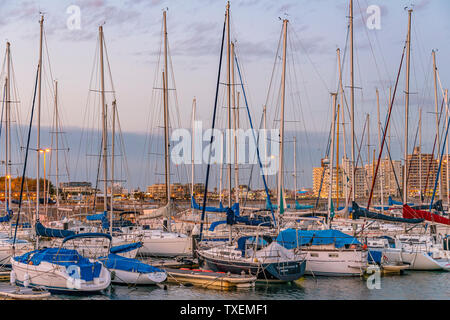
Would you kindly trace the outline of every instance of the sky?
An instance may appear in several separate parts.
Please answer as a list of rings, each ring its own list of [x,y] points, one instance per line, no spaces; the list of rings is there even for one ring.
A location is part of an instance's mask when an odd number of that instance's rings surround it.
[[[113,0],[5,0],[0,2],[0,34],[4,43],[11,41],[18,105],[18,121],[28,123],[39,50],[39,16],[42,11],[45,16],[46,51],[44,61],[45,78],[43,91],[42,126],[51,126],[53,107],[51,80],[58,80],[62,126],[72,132],[93,127],[95,114],[94,91],[98,89],[91,82],[96,56],[98,26],[103,25],[122,131],[131,135],[148,135],[150,127],[157,125],[152,116],[157,107],[154,100],[155,82],[162,70],[158,62],[161,34],[162,9],[168,10],[168,32],[180,121],[178,126],[190,128],[192,98],[196,97],[198,105],[198,120],[204,121],[206,127],[211,125],[217,77],[222,30],[226,1],[210,0],[127,0],[123,1]],[[263,105],[267,103],[271,127],[277,127],[279,103],[277,99],[280,58],[275,59],[283,18],[289,19],[288,96],[286,117],[293,121],[286,124],[287,128],[298,132],[299,139],[298,152],[303,157],[299,166],[305,172],[310,172],[312,167],[320,165],[320,155],[325,153],[327,135],[330,125],[331,93],[337,90],[337,70],[336,49],[340,47],[342,56],[346,52],[343,68],[343,79],[347,100],[349,96],[349,79],[347,35],[348,19],[348,0],[284,0],[280,1],[258,0],[231,0],[232,39],[236,44],[239,60],[242,64],[246,92],[254,122],[259,123]],[[371,145],[376,143],[376,108],[375,89],[379,87],[383,124],[386,116],[389,86],[394,86],[406,37],[407,25],[407,12],[404,7],[411,5],[411,1],[368,0],[355,0],[355,72],[356,136],[361,137],[367,112],[371,118]],[[448,0],[416,0],[412,6],[413,11],[411,74],[410,150],[413,146],[418,120],[418,107],[423,108],[423,142],[425,151],[431,152],[435,130],[431,51],[437,50],[439,76],[444,89],[449,81],[447,57],[450,53],[450,44],[447,36],[450,26],[446,14],[450,8]],[[405,73],[402,69],[394,107],[392,132],[394,154],[400,159],[403,146]],[[366,11],[371,4],[381,8],[380,29],[368,29],[366,23],[369,16]],[[71,30],[66,24],[73,14],[66,11],[73,5],[80,7],[80,29]],[[141,155],[127,151],[129,158],[138,161]],[[146,185],[135,177],[130,179],[135,184]],[[304,185],[311,184],[311,177],[307,176]],[[276,70],[271,88],[272,70]],[[313,137],[326,137],[320,141]],[[439,102],[442,96],[439,87]]]

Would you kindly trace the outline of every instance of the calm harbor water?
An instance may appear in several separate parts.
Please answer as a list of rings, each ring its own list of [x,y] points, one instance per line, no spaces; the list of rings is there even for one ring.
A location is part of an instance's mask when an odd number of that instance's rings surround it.
[[[193,287],[186,287],[169,284],[166,290],[157,286],[140,287],[112,286],[107,292],[93,296],[78,296],[54,295],[52,299],[87,300],[450,300],[450,272],[425,272],[407,271],[404,275],[386,276],[381,277],[380,289],[368,289],[367,282],[364,278],[314,277],[305,277],[295,283],[268,285],[259,284],[253,289],[240,289],[229,291],[212,290]]]

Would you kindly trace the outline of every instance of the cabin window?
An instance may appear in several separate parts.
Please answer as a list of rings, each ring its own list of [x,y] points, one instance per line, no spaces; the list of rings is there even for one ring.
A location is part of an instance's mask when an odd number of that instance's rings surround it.
[[[319,257],[319,254],[317,253],[311,253],[310,256],[313,257]]]
[[[340,256],[338,254],[334,253],[330,253],[329,256],[331,258],[337,258]]]

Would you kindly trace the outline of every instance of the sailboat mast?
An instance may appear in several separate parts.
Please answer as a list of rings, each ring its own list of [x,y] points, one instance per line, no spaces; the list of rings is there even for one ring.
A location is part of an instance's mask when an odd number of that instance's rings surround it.
[[[336,124],[336,113],[337,95],[336,93],[332,93],[333,106],[332,107],[332,125],[330,154],[329,165],[329,183],[328,206],[328,217],[327,221],[329,229],[330,228],[331,224],[331,218],[332,198],[333,194],[332,193],[333,185],[332,187],[333,177],[334,155],[334,139]]]
[[[342,113],[343,140],[343,169],[344,167],[343,174],[343,184],[345,195],[345,204],[348,205],[348,188],[347,167],[347,163],[346,142],[345,118],[344,109],[344,91],[342,75],[342,70],[340,56],[340,50],[339,48],[337,49],[338,63],[339,78],[340,96],[340,102]],[[341,159],[337,159],[338,162]],[[339,170],[338,173],[339,175]]]
[[[379,91],[377,87],[376,91],[377,101],[377,110],[378,130],[378,147],[380,151],[381,149],[381,143],[382,145],[381,138],[381,127],[380,106],[380,102]],[[381,209],[382,214],[384,211],[384,166],[382,166],[382,168],[380,176],[380,191]],[[373,163],[374,167],[374,171],[375,169],[375,162]]]
[[[231,106],[231,57],[232,51],[231,53],[230,26],[230,2],[228,1],[226,9],[227,23],[226,27],[227,29],[227,91],[228,113],[228,129],[231,134],[232,127]],[[232,194],[231,196],[232,184],[232,175],[231,152],[232,144],[231,139],[231,135],[228,138],[228,157],[227,155],[228,163],[228,177],[229,191],[228,206],[231,207],[231,202]]]
[[[439,129],[439,116],[438,103],[437,82],[437,72],[436,57],[436,53],[433,49],[432,53],[433,59],[434,85],[435,106],[436,128],[436,137],[438,153],[438,164],[440,161],[440,153],[441,147]],[[439,199],[442,200],[442,193],[443,195],[442,188],[442,172],[438,178],[439,182]]]
[[[297,157],[296,150],[297,146],[296,142],[296,138],[294,135],[293,139],[294,147],[294,184],[294,194],[295,206],[297,202]]]
[[[114,195],[115,173],[115,133],[116,127],[115,129],[116,121],[116,101],[115,99],[112,103],[112,110],[113,114],[112,119],[112,135],[111,137],[112,141],[111,168],[111,198],[110,202],[111,206],[110,211],[111,221],[114,221],[112,220],[114,209]],[[113,223],[110,223],[110,234],[112,237],[112,231]]]
[[[355,125],[354,90],[354,46],[353,9],[353,0],[350,0],[350,9],[349,20],[350,24],[349,28],[350,38],[350,67],[351,89],[350,87],[351,92],[350,96],[351,108],[351,120],[352,152],[352,164],[351,168],[352,186],[352,200],[355,201],[356,195],[355,168],[356,163],[355,160]]]
[[[39,63],[38,86],[38,101],[37,124],[38,125],[37,132],[37,163],[36,168],[37,172],[36,183],[36,221],[39,221],[39,215],[40,193],[40,180],[39,182],[40,176],[40,148],[41,150],[40,141],[40,136],[41,114],[41,104],[42,98],[41,94],[42,82],[42,70],[43,38],[43,31],[44,17],[42,14],[40,22],[40,42]],[[39,238],[37,237],[36,247],[38,247]]]
[[[5,165],[4,169],[5,171],[4,190],[5,190],[4,197],[5,212],[8,213],[8,208],[9,210],[8,203],[8,192],[7,194],[8,187],[8,183],[7,178],[8,174],[7,155],[7,134],[5,134],[5,159],[4,163]],[[5,91],[7,91],[8,83],[7,84],[8,80],[7,78],[5,81],[4,87]],[[5,122],[7,122],[7,115],[5,114]],[[2,123],[4,120],[4,119],[1,119]],[[5,96],[4,99],[7,99]]]
[[[336,113],[337,117],[336,128],[337,126],[336,140],[337,138],[336,147],[336,195],[336,206],[338,209],[339,205],[339,180],[340,182],[339,175],[339,156],[340,158],[339,151],[339,146],[340,134],[339,130],[340,112],[340,107],[338,103]]]
[[[408,12],[408,28],[407,45],[406,78],[405,101],[405,136],[404,155],[404,159],[403,190],[403,203],[405,204],[407,203],[408,193],[407,179],[408,171],[408,160],[407,162],[408,155],[408,136],[409,130],[408,131],[409,116],[409,105],[410,73],[410,62],[411,40],[411,19],[412,11],[411,8]]]
[[[446,161],[447,159],[446,166],[446,172],[447,180],[446,178],[447,186],[446,184],[447,192],[447,202],[448,210],[450,210],[450,192],[449,165],[449,145],[448,136],[446,141],[447,147],[447,154]],[[449,114],[448,95],[448,88],[447,90],[446,88],[445,93],[446,114],[447,125],[448,127],[449,118]]]
[[[388,145],[390,151],[391,149],[391,126],[389,122],[388,127]],[[390,87],[389,90],[389,94],[388,109],[391,103],[392,97],[392,87]],[[387,156],[386,157],[387,159]]]
[[[239,119],[240,97],[240,92],[237,92],[237,97],[235,110],[234,115],[234,123],[235,123],[234,127],[235,137],[234,145],[235,151],[234,149],[235,165],[235,193],[236,203],[240,202],[239,196],[240,197],[239,176],[238,154],[238,140],[237,131],[239,128]]]
[[[167,206],[170,207],[171,203],[171,187],[170,174],[171,176],[169,153],[170,146],[169,139],[169,126],[170,122],[169,118],[168,91],[168,76],[169,78],[168,69],[168,44],[167,21],[167,13],[165,10],[163,13],[164,37],[164,66],[163,79],[164,113],[164,125],[165,133],[164,131],[165,141],[165,180],[166,184]],[[171,220],[169,212],[168,223],[168,231],[171,232]]]
[[[167,35],[168,37],[167,28],[167,13],[165,10],[163,13],[164,35],[164,68],[163,81],[164,89],[163,87],[164,105],[164,116],[165,138],[165,178],[166,186],[167,204],[169,207],[171,202],[170,185],[170,175],[169,148],[170,148],[169,141],[169,125],[168,98],[168,42]],[[170,222],[169,224],[169,231],[170,229]]]
[[[420,108],[419,111],[419,181],[420,199],[420,203],[422,203],[422,108]]]
[[[238,144],[237,130],[239,127],[238,121],[239,113],[239,91],[236,97],[235,72],[235,63],[234,65],[235,57],[235,46],[234,42],[231,42],[231,66],[230,64],[231,72],[231,81],[232,93],[233,115],[233,126],[234,148],[234,169],[235,191],[235,203],[239,203],[239,177],[238,154],[238,148],[237,144]]]
[[[56,143],[56,193],[56,197],[57,211],[59,208],[60,203],[59,196],[59,122],[58,101],[58,81],[55,81],[55,123],[56,137],[55,135]]]
[[[367,114],[367,142],[368,152],[367,165],[368,170],[367,174],[369,174],[370,170],[371,157],[370,146],[370,116],[371,115]],[[369,192],[371,191],[369,190],[368,190]]]
[[[11,60],[10,49],[10,44],[11,43],[7,42],[7,68],[6,91],[6,130],[5,139],[6,137],[5,151],[6,163],[5,161],[6,169],[6,174],[5,178],[7,179],[8,187],[5,191],[8,190],[5,194],[5,199],[7,195],[6,201],[7,205],[7,209],[10,210],[11,206],[11,178],[12,180],[11,173],[11,132],[10,128],[11,122],[11,105],[10,107],[11,99],[11,68],[10,64]]]
[[[194,157],[195,147],[195,140],[194,138],[196,133],[195,130],[196,107],[196,99],[195,96],[193,100],[192,113],[192,133],[191,152],[191,199],[193,199],[194,195],[194,189],[195,169],[195,160],[194,162],[195,156]],[[194,214],[194,209],[192,205],[192,214]]]
[[[283,23],[283,32],[284,36],[283,43],[283,54],[282,79],[281,102],[280,130],[279,153],[279,159],[278,182],[278,209],[279,215],[282,214],[282,210],[284,210],[284,172],[284,125],[285,101],[286,95],[285,91],[286,79],[287,52],[287,44],[288,20],[284,18]]]
[[[99,28],[99,37],[100,59],[101,93],[102,115],[102,138],[103,154],[104,192],[104,212],[108,212],[107,207],[108,179],[107,156],[107,145],[108,147],[107,138],[107,122],[105,96],[104,66],[104,53],[103,51],[104,47],[103,32],[103,28],[101,25]],[[110,214],[110,225],[112,225],[112,217]]]

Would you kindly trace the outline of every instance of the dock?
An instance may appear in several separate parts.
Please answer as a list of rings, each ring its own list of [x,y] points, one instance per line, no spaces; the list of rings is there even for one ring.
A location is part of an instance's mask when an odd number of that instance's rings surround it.
[[[20,287],[7,284],[0,284],[0,300],[43,300],[49,298],[51,294],[48,291],[44,290],[35,289],[27,288]]]
[[[182,268],[180,269],[174,269],[166,268],[167,276],[167,282],[171,283],[196,286],[202,288],[226,290],[237,288],[253,288],[257,279],[255,276],[247,275],[241,275],[226,273],[220,273],[203,270]]]

